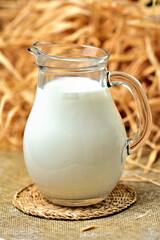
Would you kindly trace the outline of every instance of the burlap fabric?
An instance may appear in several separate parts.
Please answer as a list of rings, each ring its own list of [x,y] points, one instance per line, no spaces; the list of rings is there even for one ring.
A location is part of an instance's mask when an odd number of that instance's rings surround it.
[[[156,240],[160,239],[160,187],[147,183],[125,183],[129,186],[133,187],[137,193],[137,202],[128,209],[112,216],[91,220],[75,221],[53,220],[43,219],[24,214],[14,207],[12,203],[13,196],[17,190],[32,182],[31,181],[25,167],[22,153],[8,153],[0,152],[0,208],[0,238],[7,240],[16,240],[20,239],[29,240],[55,240],[59,239],[64,240],[76,240],[80,239],[89,240],[106,240],[124,239],[131,240]],[[88,226],[97,226],[96,228],[89,231],[83,231],[81,230]]]

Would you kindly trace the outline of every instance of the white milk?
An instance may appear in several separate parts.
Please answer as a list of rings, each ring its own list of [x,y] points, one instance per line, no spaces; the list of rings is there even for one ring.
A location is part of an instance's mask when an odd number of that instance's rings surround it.
[[[26,126],[24,138],[24,154],[27,167],[34,182],[38,185],[40,189],[48,198],[57,199],[86,199],[105,196],[114,188],[120,177],[123,166],[123,160],[126,156],[126,152],[123,153],[126,137],[125,131],[121,119],[113,101],[109,90],[101,87],[99,82],[94,81],[88,78],[70,77],[72,78],[61,78],[52,81],[46,84],[43,89],[37,88],[36,98],[29,118]]]

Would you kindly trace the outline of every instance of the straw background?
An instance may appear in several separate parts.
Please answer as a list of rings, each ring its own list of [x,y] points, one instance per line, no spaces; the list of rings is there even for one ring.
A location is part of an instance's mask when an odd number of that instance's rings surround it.
[[[77,43],[91,45],[101,47],[107,50],[111,54],[108,70],[118,70],[128,72],[140,80],[147,94],[151,108],[153,117],[153,125],[152,132],[149,139],[143,147],[135,154],[128,158],[126,168],[133,168],[135,165],[144,170],[144,172],[153,171],[159,174],[160,170],[154,169],[154,163],[159,160],[160,144],[160,6],[159,1],[140,0],[138,1],[86,0],[27,0],[29,1],[21,0],[0,0],[0,102],[0,149],[22,150],[23,135],[25,124],[33,103],[38,77],[38,72],[33,58],[26,48],[38,41]],[[124,88],[113,88],[112,91],[114,99],[121,114],[126,127],[128,136],[133,136],[137,129],[137,111],[134,100],[128,90]],[[149,154],[145,161],[140,160],[143,154]],[[149,181],[144,178],[140,180]]]

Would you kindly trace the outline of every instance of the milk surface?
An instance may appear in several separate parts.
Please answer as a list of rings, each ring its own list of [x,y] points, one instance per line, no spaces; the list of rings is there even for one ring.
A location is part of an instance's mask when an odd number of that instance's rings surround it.
[[[111,96],[109,89],[101,87],[100,83],[88,78],[72,77],[55,79],[44,85],[43,89],[37,88],[35,100],[33,107],[26,126],[24,137],[24,156],[28,170],[34,182],[38,185],[40,190],[49,198],[58,199],[86,199],[105,196],[115,187],[123,169],[123,161],[126,155],[123,151],[126,139],[126,134],[120,117]]]

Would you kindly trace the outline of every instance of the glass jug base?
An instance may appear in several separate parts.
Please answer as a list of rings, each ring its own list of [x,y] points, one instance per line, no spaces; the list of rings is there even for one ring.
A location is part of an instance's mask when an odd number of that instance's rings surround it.
[[[54,204],[63,206],[74,207],[79,207],[92,205],[100,202],[104,200],[106,198],[104,197],[100,197],[98,198],[86,199],[76,200],[78,199],[73,200],[63,199],[57,199],[47,198],[48,200]]]

